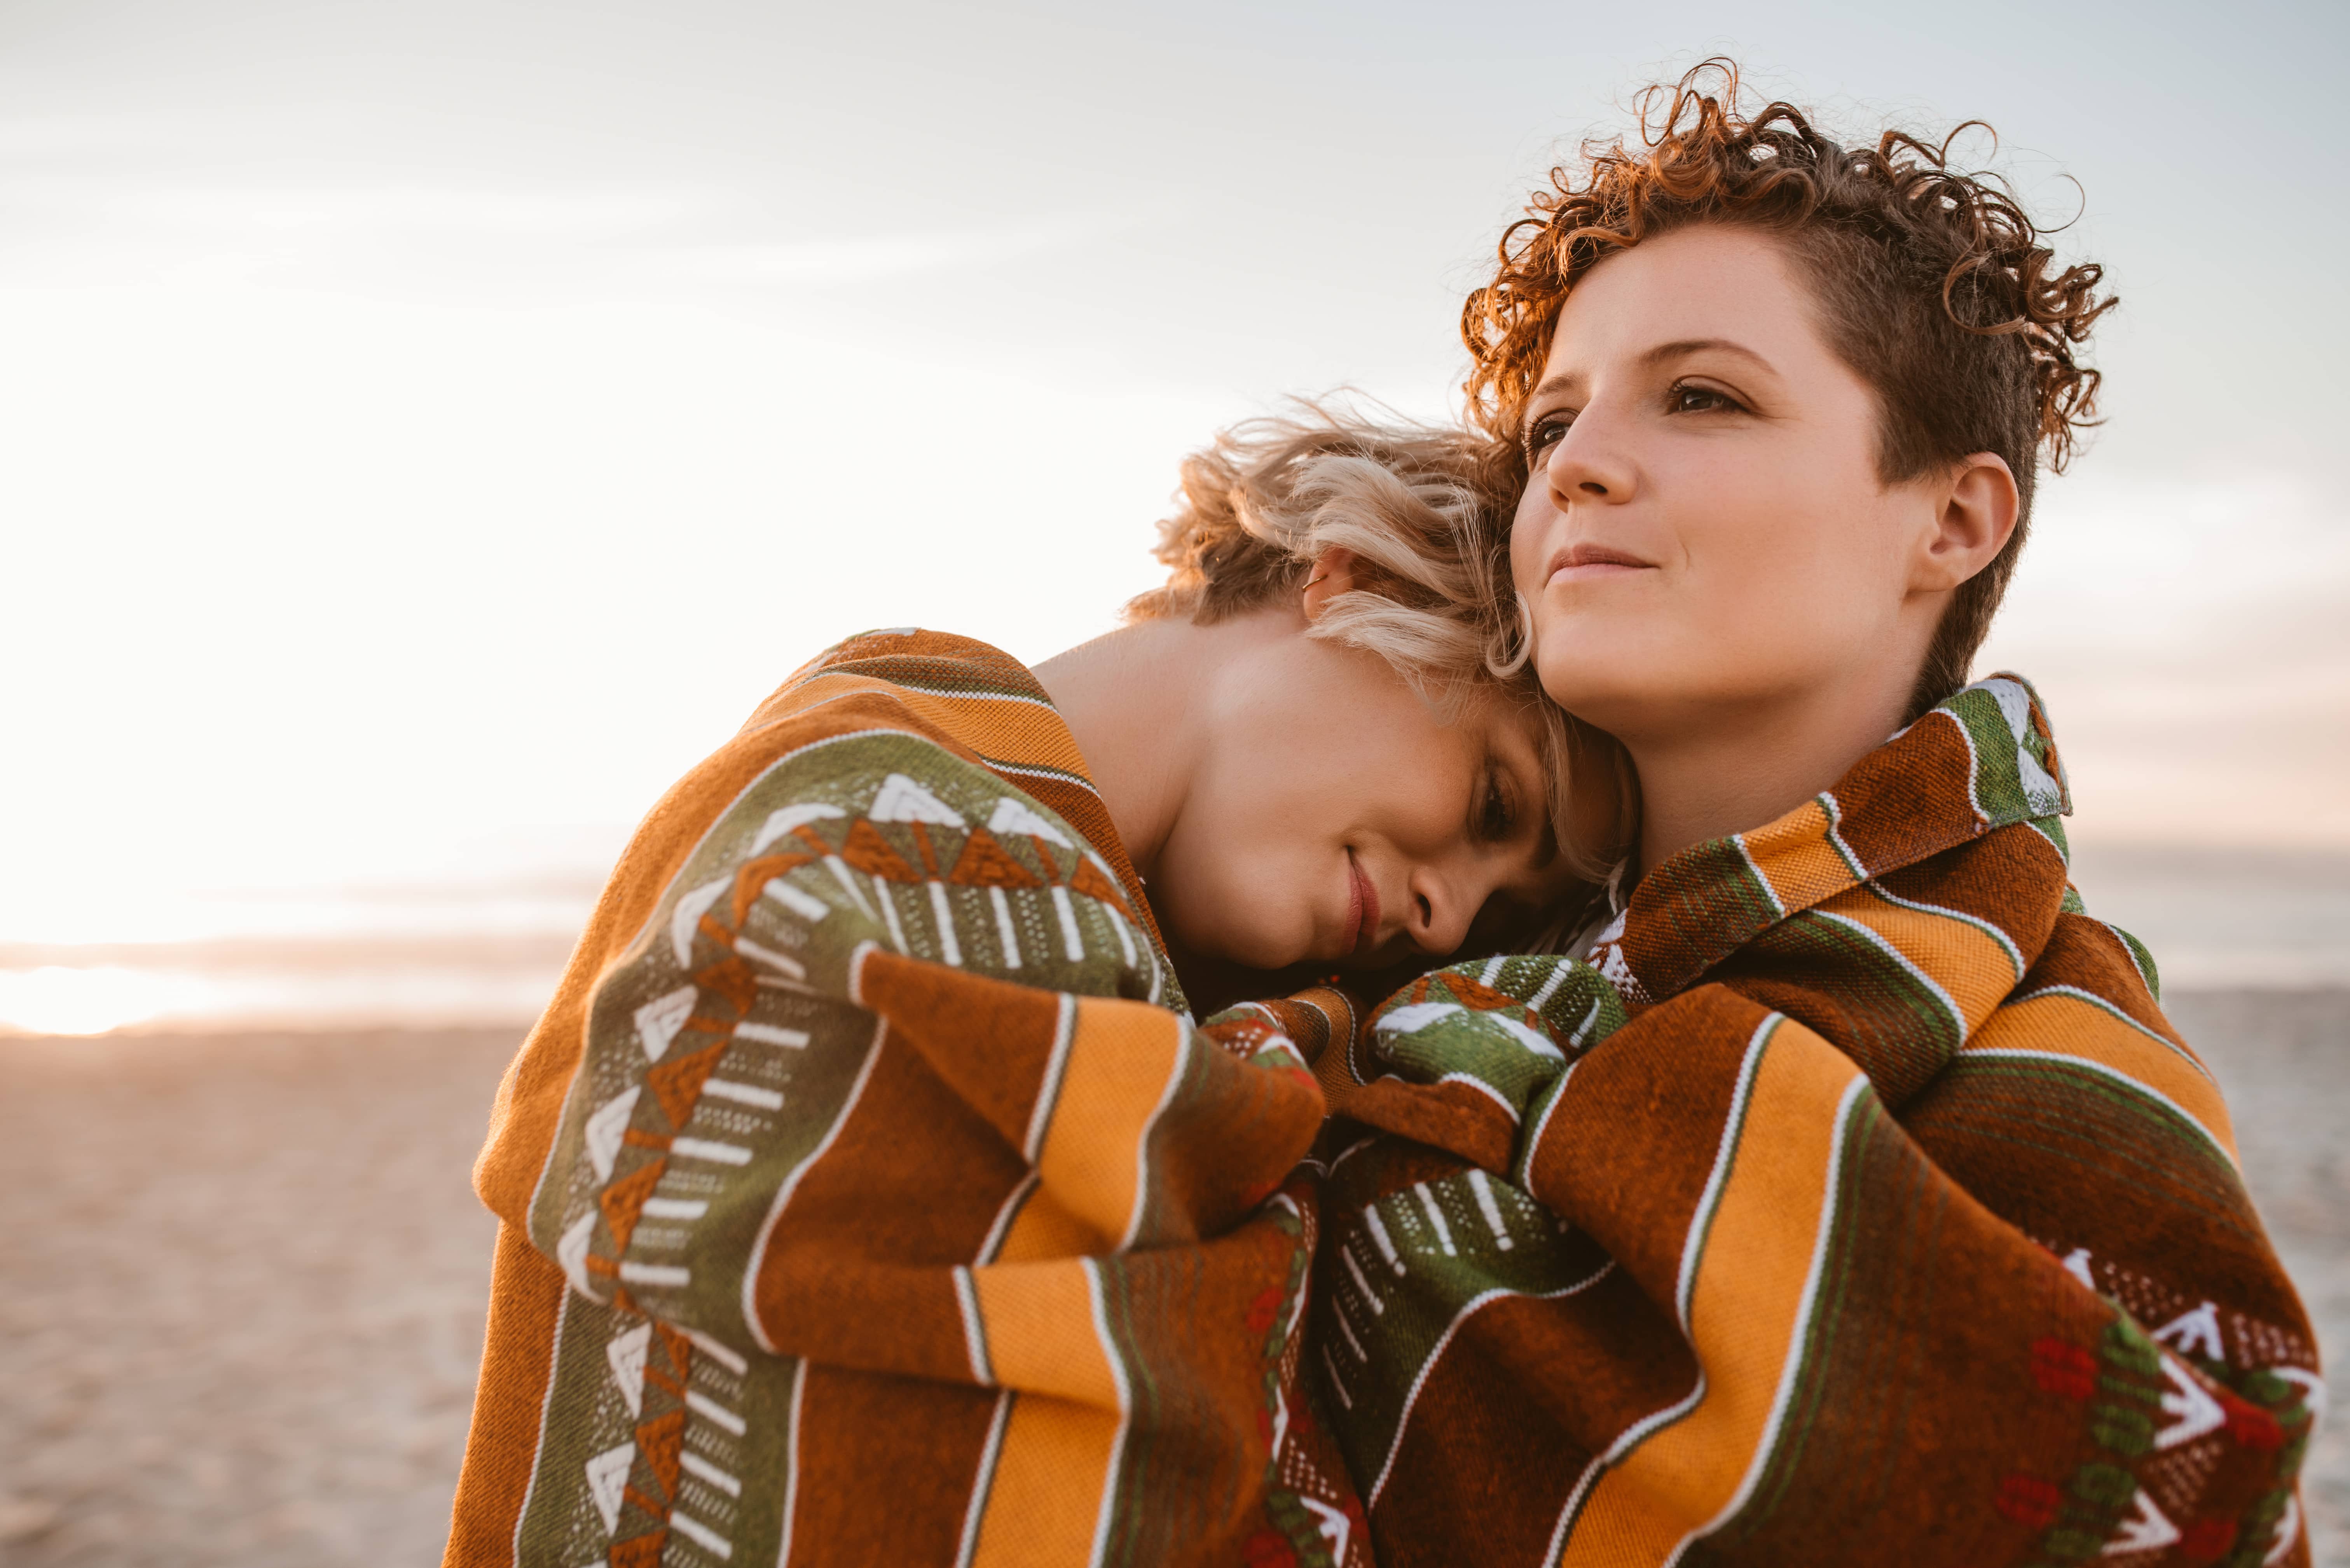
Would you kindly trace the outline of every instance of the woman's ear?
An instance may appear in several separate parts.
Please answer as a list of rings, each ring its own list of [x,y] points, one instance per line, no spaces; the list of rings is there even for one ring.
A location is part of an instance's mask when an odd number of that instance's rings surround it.
[[[1302,607],[1308,624],[1316,621],[1331,600],[1355,587],[1356,556],[1351,550],[1334,546],[1320,553],[1314,561],[1302,594]]]
[[[2006,462],[1994,453],[1980,452],[1960,460],[1940,498],[1938,514],[1913,568],[1913,591],[1936,592],[1954,589],[1990,565],[2013,535],[2021,502],[2017,483]]]

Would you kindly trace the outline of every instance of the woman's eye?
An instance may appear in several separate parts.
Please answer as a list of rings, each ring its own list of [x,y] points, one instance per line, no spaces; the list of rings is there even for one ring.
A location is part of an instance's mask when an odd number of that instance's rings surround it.
[[[1498,774],[1488,773],[1480,817],[1480,832],[1488,842],[1506,841],[1515,829],[1514,814]]]
[[[1525,445],[1530,463],[1536,462],[1563,438],[1572,422],[1572,414],[1549,414],[1532,422],[1526,430]]]
[[[1735,410],[1741,406],[1726,394],[1706,387],[1679,383],[1671,389],[1670,399],[1673,411],[1677,413],[1690,413]]]

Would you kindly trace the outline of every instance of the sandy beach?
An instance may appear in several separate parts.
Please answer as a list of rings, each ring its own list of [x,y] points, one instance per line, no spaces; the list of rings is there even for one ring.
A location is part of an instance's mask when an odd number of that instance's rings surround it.
[[[0,1040],[10,1086],[0,1106],[0,1563],[270,1568],[403,1567],[436,1562],[465,1427],[481,1331],[492,1224],[470,1194],[468,1167],[515,1031]],[[2251,1184],[2335,1357],[2350,1340],[2350,992],[2196,992],[2172,998],[2173,1015],[2214,1064],[2231,1097]],[[2314,1449],[2306,1493],[2322,1563],[2350,1566],[2350,1445],[2336,1429]]]

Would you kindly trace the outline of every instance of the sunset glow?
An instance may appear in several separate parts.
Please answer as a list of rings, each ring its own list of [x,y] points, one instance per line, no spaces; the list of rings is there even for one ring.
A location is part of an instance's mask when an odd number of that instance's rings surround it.
[[[0,973],[0,1030],[36,1034],[97,1035],[151,1019],[170,1008],[176,987],[169,976],[114,967],[81,969],[50,965],[26,971]]]
[[[2229,145],[2314,145],[2324,47],[2262,65],[2148,27],[2047,53],[2062,79],[1970,47],[1919,50],[1903,18],[1709,5],[1583,17],[1565,35],[1538,9],[1347,15],[1337,52],[1324,23],[1232,13],[1252,46],[1237,67],[1210,10],[1177,27],[1023,8],[939,9],[880,43],[851,15],[735,12],[709,27],[609,5],[542,17],[428,3],[392,10],[242,7],[48,8],[16,17],[0,70],[0,314],[10,580],[26,585],[0,626],[12,766],[0,775],[0,945],[212,940],[258,928],[336,929],[348,886],[463,884],[431,911],[445,931],[549,869],[592,888],[631,824],[802,659],[860,628],[917,623],[973,634],[1033,660],[1104,629],[1159,570],[1147,553],[1183,452],[1286,395],[1352,386],[1420,418],[1452,411],[1461,296],[1538,171],[1651,64],[1735,34],[1755,80],[1861,121],[1986,118],[2025,201],[2083,217],[2061,242],[2106,259],[2124,306],[2100,337],[2107,423],[2071,473],[2043,484],[2032,543],[1983,663],[2030,674],[2056,718],[2087,841],[2350,847],[2350,525],[2334,471],[2341,383],[2337,211]],[[2229,191],[2264,219],[2262,298],[2294,301],[2292,318],[2217,312],[2164,223],[2182,184]],[[13,1026],[103,1030],[184,1005],[164,984],[0,953]],[[2133,126],[2228,102],[2240,137],[2146,159]]]

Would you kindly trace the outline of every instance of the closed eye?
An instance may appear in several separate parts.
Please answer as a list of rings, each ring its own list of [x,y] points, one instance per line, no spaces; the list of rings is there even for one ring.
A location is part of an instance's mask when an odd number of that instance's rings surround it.
[[[1489,762],[1484,771],[1483,783],[1478,807],[1474,836],[1490,844],[1506,843],[1514,836],[1517,827],[1517,809],[1503,770],[1496,763]]]

